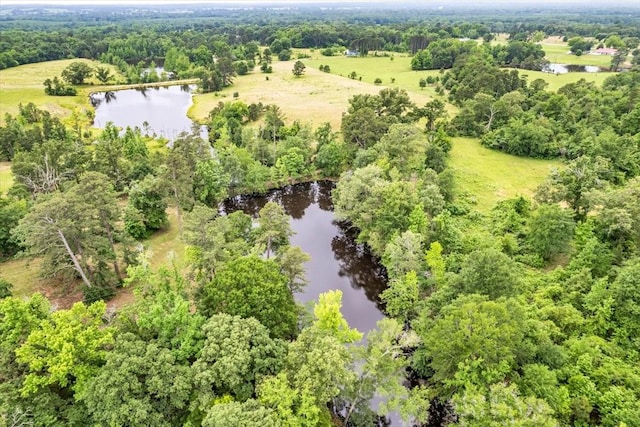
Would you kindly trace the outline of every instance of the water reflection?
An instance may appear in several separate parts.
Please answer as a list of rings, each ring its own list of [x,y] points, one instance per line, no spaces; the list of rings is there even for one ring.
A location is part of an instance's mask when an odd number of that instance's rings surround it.
[[[300,247],[311,256],[311,261],[305,264],[309,285],[295,297],[301,302],[317,300],[319,294],[336,288],[343,292],[343,314],[350,325],[365,333],[373,329],[377,321],[382,319],[384,306],[378,295],[386,288],[387,279],[386,271],[377,258],[371,254],[367,247],[356,242],[356,230],[349,227],[346,223],[336,222],[332,210],[331,192],[334,187],[333,183],[326,181],[318,182],[293,185],[274,190],[263,196],[242,195],[229,199],[223,204],[223,210],[228,213],[239,210],[255,217],[263,206],[269,201],[278,202],[290,217],[290,224],[295,234],[291,239],[291,243]]]
[[[564,64],[554,63],[549,63],[544,67],[542,71],[549,73],[558,74],[564,74],[572,72],[583,72],[596,73],[602,71],[601,67],[596,66],[586,65]]]
[[[91,103],[96,108],[94,123],[95,127],[104,127],[107,122],[113,122],[115,126],[125,129],[127,127],[144,129],[150,136],[163,137],[171,141],[177,139],[182,132],[190,132],[194,124],[187,116],[187,112],[192,103],[192,96],[191,92],[195,89],[195,85],[175,85],[166,87],[141,87],[134,89],[123,90],[116,93],[111,91],[94,93],[90,97]],[[206,126],[198,126],[200,134],[203,139],[208,140]]]
[[[377,258],[373,256],[367,246],[356,242],[357,231],[347,223],[341,222],[336,222],[339,234],[332,238],[331,247],[335,258],[338,262],[340,266],[339,276],[343,277],[347,277],[354,289],[362,289],[369,300],[375,302],[380,311],[384,311],[385,307],[379,297],[380,293],[386,289],[387,279],[386,269],[382,265]]]

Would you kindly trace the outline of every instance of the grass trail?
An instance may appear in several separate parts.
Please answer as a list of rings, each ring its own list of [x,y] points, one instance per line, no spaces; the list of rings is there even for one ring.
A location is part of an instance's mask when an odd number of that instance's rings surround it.
[[[13,183],[13,176],[11,170],[11,162],[0,162],[0,196],[7,193],[7,192]]]

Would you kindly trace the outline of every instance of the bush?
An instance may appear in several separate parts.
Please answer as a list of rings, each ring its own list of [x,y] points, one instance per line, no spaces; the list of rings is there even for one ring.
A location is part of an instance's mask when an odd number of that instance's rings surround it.
[[[331,48],[327,48],[323,50],[322,49],[321,54],[324,56],[333,56],[335,53],[333,49]]]
[[[287,49],[283,49],[278,55],[278,59],[281,61],[287,61],[291,59],[291,51]]]
[[[382,84],[382,80],[381,78],[377,78],[374,80],[374,84],[379,85],[377,84]]]
[[[97,301],[102,300],[107,301],[112,298],[115,294],[114,289],[110,287],[98,286],[94,286],[90,287],[83,287],[83,299],[85,304],[90,304]]]
[[[4,279],[0,279],[0,299],[7,297],[9,297],[12,295],[11,290],[13,286],[11,283]]]

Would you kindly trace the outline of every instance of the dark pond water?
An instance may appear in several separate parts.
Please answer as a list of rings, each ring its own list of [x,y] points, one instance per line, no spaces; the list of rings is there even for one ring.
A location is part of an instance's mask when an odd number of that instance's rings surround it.
[[[140,128],[144,134],[157,135],[173,141],[183,132],[191,132],[194,122],[187,117],[187,112],[192,103],[192,91],[196,89],[194,85],[175,85],[164,87],[154,87],[105,92],[98,92],[91,95],[91,101],[96,110],[94,122],[95,127],[103,128],[109,120],[119,127],[126,128],[127,126]],[[199,127],[201,135],[206,139],[206,128]]]
[[[386,271],[365,246],[357,243],[355,231],[347,225],[335,221],[331,196],[333,183],[326,181],[310,183],[298,184],[271,191],[266,196],[240,196],[227,200],[224,204],[224,211],[228,213],[239,210],[256,217],[260,209],[270,200],[279,203],[290,217],[290,224],[295,234],[291,239],[291,244],[300,247],[312,257],[306,264],[307,277],[309,284],[296,298],[301,302],[316,300],[320,294],[329,290],[341,290],[343,294],[343,304],[342,311],[349,325],[364,333],[374,329],[377,321],[383,318],[383,305],[378,296],[386,287]]]
[[[544,67],[542,71],[555,74],[564,74],[572,72],[584,72],[597,73],[603,70],[598,66],[584,65],[563,64],[555,63],[549,63]]]

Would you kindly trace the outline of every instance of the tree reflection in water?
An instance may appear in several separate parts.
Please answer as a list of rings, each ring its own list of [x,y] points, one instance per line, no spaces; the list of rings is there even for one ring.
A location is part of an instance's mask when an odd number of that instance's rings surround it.
[[[345,222],[336,222],[339,234],[334,237],[331,244],[335,259],[338,261],[340,268],[339,275],[348,277],[352,287],[356,289],[363,289],[368,299],[376,304],[379,310],[384,312],[384,303],[380,300],[379,295],[387,287],[387,275],[386,270],[376,257],[372,254],[367,246],[356,242],[357,234],[357,230]]]

